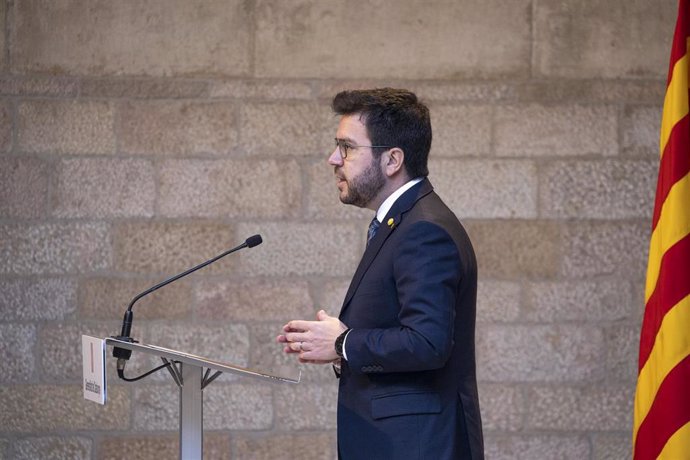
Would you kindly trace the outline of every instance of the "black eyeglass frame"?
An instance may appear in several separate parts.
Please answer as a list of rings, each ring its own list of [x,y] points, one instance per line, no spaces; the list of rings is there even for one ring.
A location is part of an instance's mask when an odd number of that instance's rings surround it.
[[[347,141],[343,139],[335,138],[335,145],[338,149],[342,159],[344,160],[347,158],[349,149],[368,148],[381,148],[390,149],[395,146],[377,145],[352,145]]]

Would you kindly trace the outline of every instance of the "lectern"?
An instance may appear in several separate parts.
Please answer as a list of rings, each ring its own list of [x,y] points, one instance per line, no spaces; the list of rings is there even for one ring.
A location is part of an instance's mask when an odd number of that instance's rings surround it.
[[[203,389],[224,372],[236,374],[252,378],[284,383],[299,383],[301,372],[296,372],[297,376],[280,376],[243,368],[227,363],[220,362],[183,352],[147,344],[135,343],[118,340],[114,338],[105,338],[105,344],[157,356],[166,364],[170,364],[167,368],[179,388],[180,396],[180,459],[187,460],[201,460],[203,456]]]

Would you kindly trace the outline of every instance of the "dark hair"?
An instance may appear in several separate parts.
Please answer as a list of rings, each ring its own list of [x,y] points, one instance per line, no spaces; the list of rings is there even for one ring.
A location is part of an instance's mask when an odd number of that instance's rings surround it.
[[[407,90],[388,88],[342,91],[334,97],[332,104],[333,111],[340,115],[361,114],[372,144],[398,147],[404,151],[404,163],[405,169],[410,178],[428,175],[427,162],[432,140],[432,132],[429,111],[426,105],[420,102],[415,94]],[[380,156],[385,149],[374,149],[374,154]]]

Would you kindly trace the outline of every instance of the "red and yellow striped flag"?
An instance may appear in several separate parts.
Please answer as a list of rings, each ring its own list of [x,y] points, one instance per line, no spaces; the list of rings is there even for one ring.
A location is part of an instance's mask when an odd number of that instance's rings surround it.
[[[640,341],[639,370],[635,403],[633,437],[634,460],[658,459],[690,459],[690,128],[688,75],[690,66],[688,51],[690,39],[690,13],[688,0],[680,0],[671,56],[660,134],[660,162],[649,254],[645,296],[646,304]]]

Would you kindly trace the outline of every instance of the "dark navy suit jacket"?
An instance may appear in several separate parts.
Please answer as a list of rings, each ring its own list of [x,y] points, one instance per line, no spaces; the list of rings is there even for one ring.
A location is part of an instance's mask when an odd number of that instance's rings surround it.
[[[468,236],[455,216],[435,193],[429,181],[425,179],[404,193],[394,204],[367,248],[353,278],[339,317],[351,330],[346,339],[347,362],[343,360],[339,383],[338,412],[338,446],[340,458],[347,460],[404,459],[483,459],[483,442],[475,370],[475,313],[477,278],[476,259]]]

